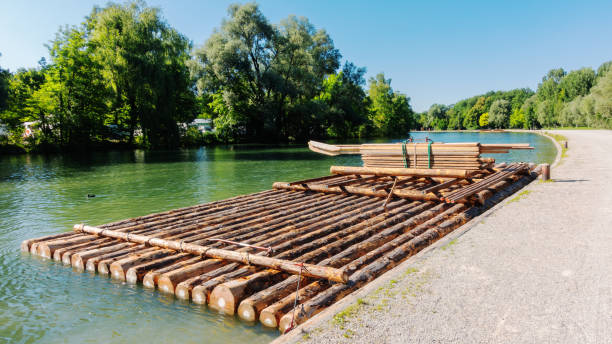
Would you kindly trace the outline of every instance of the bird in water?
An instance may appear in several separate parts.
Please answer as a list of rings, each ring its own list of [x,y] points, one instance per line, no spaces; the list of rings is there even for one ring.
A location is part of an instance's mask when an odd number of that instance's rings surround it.
[[[92,198],[97,197],[95,196],[97,195],[88,193],[87,196],[87,198]]]

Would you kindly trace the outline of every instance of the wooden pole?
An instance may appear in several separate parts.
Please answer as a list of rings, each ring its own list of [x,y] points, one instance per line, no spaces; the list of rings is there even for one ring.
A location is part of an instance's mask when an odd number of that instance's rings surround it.
[[[425,169],[403,168],[372,168],[348,166],[331,166],[330,171],[333,174],[351,175],[355,174],[362,175],[391,176],[415,176],[436,177],[459,178],[465,178],[469,177],[469,172],[465,170],[455,169]]]
[[[100,236],[116,238],[128,242],[132,242],[154,246],[199,255],[205,255],[212,258],[224,259],[230,261],[238,262],[249,265],[251,264],[288,272],[294,274],[299,274],[301,269],[295,262],[266,257],[214,248],[177,241],[171,241],[158,238],[141,235],[131,235],[128,233],[119,232],[111,230],[106,230],[82,224],[74,227],[74,231],[94,234]],[[305,264],[307,272],[302,274],[306,276],[317,278],[325,278],[336,282],[345,283],[349,277],[346,274],[338,270],[309,264]]]

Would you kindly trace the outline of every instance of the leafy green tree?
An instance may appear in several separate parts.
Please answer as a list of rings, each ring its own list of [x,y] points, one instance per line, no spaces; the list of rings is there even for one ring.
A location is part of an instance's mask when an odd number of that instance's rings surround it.
[[[579,96],[584,96],[588,94],[595,81],[595,72],[590,68],[582,68],[582,69],[569,72],[560,82],[559,85],[560,88],[565,91],[564,95],[565,97],[564,101],[570,101]]]
[[[525,114],[523,109],[522,108],[518,108],[514,110],[513,109],[512,113],[509,118],[509,127],[512,128],[528,128],[527,126],[527,122]]]
[[[427,116],[427,127],[432,128],[439,130],[444,130],[447,128],[448,124],[447,114],[448,108],[447,106],[440,104],[433,104],[428,111]]]
[[[320,105],[313,100],[320,93],[325,77],[335,72],[339,65],[340,55],[328,34],[323,30],[317,30],[304,18],[289,17],[276,26],[269,23],[256,4],[248,3],[243,5],[231,5],[228,10],[229,17],[195,54],[197,63],[192,64],[192,71],[198,80],[198,88],[200,92],[216,93],[221,92],[226,104],[237,118],[244,121],[244,137],[264,139],[305,139],[317,130],[317,113],[321,110]]]
[[[591,94],[594,101],[594,110],[596,121],[601,127],[612,128],[612,73],[608,72],[598,80],[597,84],[593,88]]]
[[[7,105],[9,85],[10,74],[11,75],[9,71],[4,69],[0,66],[0,112],[1,112],[6,109]]]
[[[323,82],[323,87],[319,96],[315,96],[315,101],[320,101],[323,105],[323,118],[321,118],[321,124],[326,128],[327,136],[335,138],[342,138],[359,136],[360,127],[367,124],[368,120],[365,105],[365,93],[361,87],[365,82],[363,76],[365,73],[365,69],[356,67],[351,63],[346,62],[342,71],[337,74],[330,74]]]
[[[463,123],[463,127],[469,129],[478,129],[478,122],[481,115],[487,111],[486,98],[482,96],[478,97],[475,103],[467,112],[464,117]]]
[[[107,122],[127,128],[130,134],[129,142],[132,142],[136,128],[141,126],[144,144],[152,148],[177,146],[179,142],[179,128],[177,123],[192,121],[197,114],[197,105],[188,68],[186,63],[190,58],[191,45],[188,39],[167,24],[157,8],[148,7],[142,2],[130,2],[122,5],[111,3],[104,8],[95,8],[85,24],[92,29],[91,44],[94,49],[93,54],[95,61],[103,67],[102,73],[111,87],[113,94],[110,98],[112,106],[111,115]]]
[[[511,109],[510,102],[504,99],[499,99],[494,102],[491,106],[489,112],[489,124],[495,128],[504,128],[508,126],[509,122],[509,118]]]
[[[369,108],[370,118],[376,131],[381,135],[386,136],[402,137],[406,136],[413,125],[413,112],[409,103],[410,98],[402,94],[394,92],[391,86],[391,79],[385,79],[384,74],[380,73],[369,79],[368,96],[371,102]]]
[[[479,126],[482,128],[487,128],[489,124],[489,113],[487,112],[483,114],[482,114],[479,119]]]

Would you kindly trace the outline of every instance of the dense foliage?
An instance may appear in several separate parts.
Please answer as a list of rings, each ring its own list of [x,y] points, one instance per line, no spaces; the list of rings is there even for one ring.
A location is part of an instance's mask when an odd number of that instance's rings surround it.
[[[567,73],[562,69],[554,69],[545,74],[535,93],[529,89],[516,89],[509,91],[490,92],[462,100],[448,107],[437,104],[432,105],[428,111],[418,115],[418,127],[428,129],[442,129],[520,128],[531,129],[544,127],[577,126],[612,128],[612,73],[608,73],[612,65],[612,61],[602,64],[596,72],[590,68],[584,68]]]
[[[41,59],[38,68],[20,69],[13,73],[0,67],[0,147],[10,145],[28,148],[86,148],[104,145],[140,146],[151,149],[223,142],[303,142],[311,138],[406,137],[410,129],[532,128],[562,126],[612,127],[612,61],[603,64],[596,70],[585,68],[567,73],[562,69],[553,69],[544,76],[535,93],[529,89],[491,92],[462,100],[453,105],[433,104],[429,110],[419,114],[413,113],[409,97],[394,90],[383,72],[365,81],[366,70],[347,61],[342,64],[342,57],[326,30],[316,28],[307,18],[291,16],[276,24],[270,23],[255,3],[229,6],[227,18],[202,46],[194,50],[190,41],[167,23],[158,9],[137,1],[120,4],[110,3],[104,8],[95,7],[80,25],[62,28],[48,45],[50,60]],[[189,124],[197,117],[212,119],[214,131],[202,133]]]

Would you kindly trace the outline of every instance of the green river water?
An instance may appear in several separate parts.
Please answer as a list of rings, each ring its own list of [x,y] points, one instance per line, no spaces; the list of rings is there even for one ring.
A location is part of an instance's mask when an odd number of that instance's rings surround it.
[[[70,230],[76,222],[97,225],[117,220],[226,198],[237,195],[269,189],[274,181],[290,181],[326,175],[330,165],[361,165],[359,156],[328,157],[310,152],[305,146],[258,146],[251,145],[206,148],[160,152],[130,151],[94,153],[79,156],[59,155],[46,156],[40,155],[0,156],[0,343],[64,343],[137,342],[160,343],[265,343],[275,338],[279,333],[256,324],[243,323],[235,318],[218,314],[203,307],[174,299],[138,286],[131,286],[87,273],[77,273],[52,261],[47,261],[20,252],[19,245],[22,240]],[[521,151],[495,155],[498,161],[552,162],[556,153],[554,146],[549,140],[539,135],[526,133],[412,133],[417,138],[428,136],[435,141],[452,142],[481,142],[485,143],[528,142],[537,148],[533,151]],[[86,194],[96,194],[95,198],[88,198]]]

